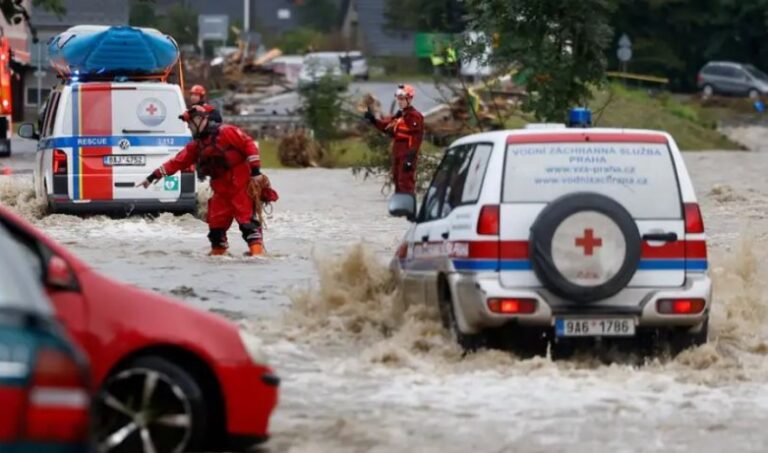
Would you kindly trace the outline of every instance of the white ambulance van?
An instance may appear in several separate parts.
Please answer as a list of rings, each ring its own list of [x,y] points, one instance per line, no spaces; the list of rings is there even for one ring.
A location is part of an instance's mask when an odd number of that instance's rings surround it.
[[[41,130],[35,132],[33,124],[22,124],[19,135],[39,140],[34,174],[36,195],[43,199],[51,212],[89,213],[118,211],[133,212],[150,211],[193,212],[196,208],[196,185],[194,169],[190,168],[176,175],[169,176],[148,190],[133,186],[165,161],[180,151],[191,138],[191,134],[183,121],[178,118],[186,107],[179,85],[157,81],[139,82],[80,82],[73,78],[62,83],[52,91],[43,114]]]

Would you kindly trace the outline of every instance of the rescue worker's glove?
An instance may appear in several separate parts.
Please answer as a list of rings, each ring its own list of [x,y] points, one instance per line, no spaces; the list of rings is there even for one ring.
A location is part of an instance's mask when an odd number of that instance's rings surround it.
[[[148,188],[151,184],[156,183],[159,178],[156,176],[155,172],[153,172],[149,175],[143,180],[137,183],[136,183],[135,187],[139,187]]]
[[[402,117],[403,116],[403,112],[402,110],[398,110],[393,117],[393,119],[397,119]]]
[[[376,119],[370,107],[368,107],[363,117],[371,123],[374,124],[376,123]]]
[[[415,165],[416,151],[410,151],[406,156],[406,157],[403,163],[403,171],[406,172],[412,172],[414,169]]]

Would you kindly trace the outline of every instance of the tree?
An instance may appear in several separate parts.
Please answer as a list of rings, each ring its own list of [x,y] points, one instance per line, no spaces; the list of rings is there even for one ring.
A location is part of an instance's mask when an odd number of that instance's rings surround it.
[[[160,24],[160,20],[155,13],[155,5],[145,1],[132,1],[129,14],[129,24],[138,27],[150,27],[157,28]]]
[[[385,7],[385,15],[387,27],[394,30],[407,30],[421,32],[432,32],[455,33],[463,31],[466,24],[464,17],[465,13],[464,1],[459,0],[388,0]]]
[[[313,131],[315,139],[319,142],[324,151],[328,151],[330,141],[337,137],[337,124],[341,118],[343,102],[342,94],[346,87],[346,82],[339,80],[331,74],[326,74],[313,82],[300,86],[299,92],[303,101],[302,109],[306,125]]]
[[[321,32],[329,32],[337,28],[339,17],[339,10],[337,4],[332,0],[306,0],[298,9],[299,20],[303,27],[308,27]]]
[[[196,44],[198,36],[198,15],[195,10],[183,4],[176,3],[169,8],[167,14],[162,21],[162,31],[167,34],[172,36],[180,44]]]
[[[611,42],[613,33],[610,22],[615,0],[585,0],[575,1],[541,0],[466,0],[470,30],[485,31],[476,42],[467,43],[462,53],[465,59],[471,57],[487,59],[503,68],[517,67],[532,74],[527,83],[528,97],[523,106],[523,111],[532,112],[538,120],[563,121],[569,108],[578,105],[584,105],[591,96],[592,89],[604,81],[606,66],[606,51]],[[486,49],[494,44],[494,33],[499,35],[497,43],[490,56],[483,55]]]

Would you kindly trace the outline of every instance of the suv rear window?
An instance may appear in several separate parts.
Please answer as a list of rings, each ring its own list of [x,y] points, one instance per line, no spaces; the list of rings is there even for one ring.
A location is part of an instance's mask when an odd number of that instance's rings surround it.
[[[675,168],[667,145],[659,143],[616,143],[574,142],[570,143],[553,143],[509,144],[506,153],[503,193],[503,202],[512,203],[550,202],[563,195],[584,191],[593,192],[608,196],[619,202],[637,219],[678,219],[682,217],[681,201]]]

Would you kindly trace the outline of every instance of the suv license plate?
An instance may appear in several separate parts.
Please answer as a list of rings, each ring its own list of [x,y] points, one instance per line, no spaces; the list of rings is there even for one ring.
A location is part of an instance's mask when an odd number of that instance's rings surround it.
[[[104,166],[146,166],[146,155],[109,155],[103,157],[103,162]]]
[[[555,324],[556,337],[578,337],[601,336],[635,336],[635,323],[633,318],[557,318]]]

